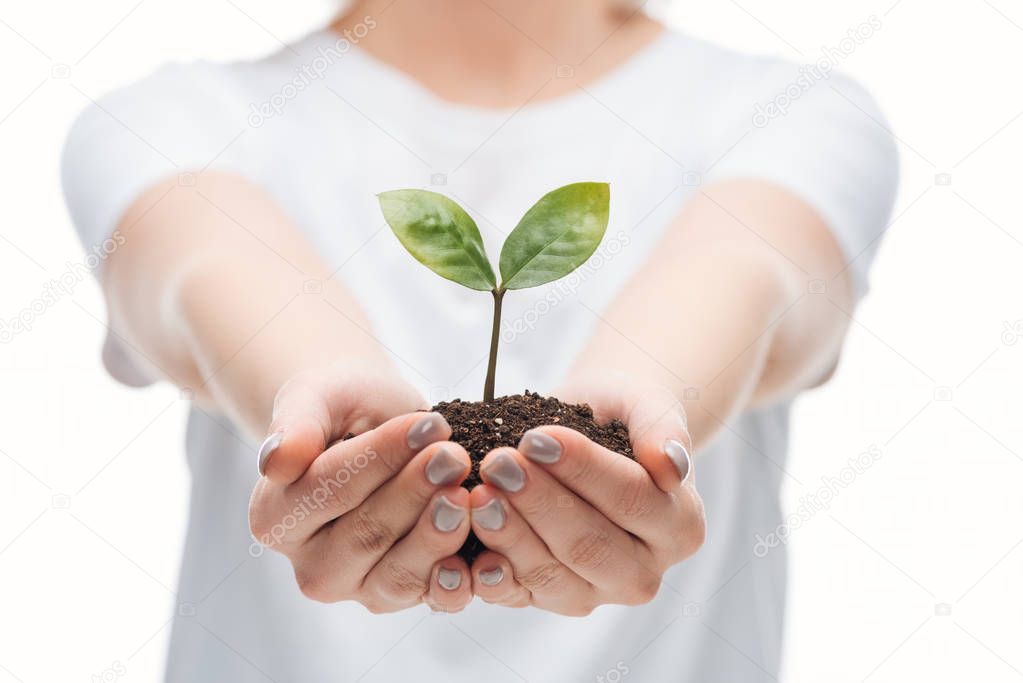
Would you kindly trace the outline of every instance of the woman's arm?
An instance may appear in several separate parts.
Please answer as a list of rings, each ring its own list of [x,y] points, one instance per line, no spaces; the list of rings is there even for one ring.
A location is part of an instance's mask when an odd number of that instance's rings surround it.
[[[622,419],[628,427],[637,463],[621,457],[562,427],[548,426],[526,432],[517,449],[501,449],[487,455],[480,470],[486,483],[472,491],[473,529],[490,549],[472,567],[477,592],[486,601],[510,605],[530,604],[568,615],[585,614],[602,603],[637,604],[654,598],[665,570],[696,552],[705,538],[706,524],[692,469],[690,431],[704,445],[725,420],[752,406],[774,401],[824,379],[835,364],[847,319],[829,298],[845,309],[851,300],[850,283],[844,278],[841,251],[823,222],[805,203],[778,187],[751,180],[708,187],[689,203],[640,270],[603,315],[602,322],[558,395],[562,398],[590,403],[598,420]],[[497,568],[509,578],[490,586],[485,579]],[[811,280],[827,282],[826,294],[809,293]],[[681,401],[695,387],[700,397],[688,396],[688,427]]]
[[[166,182],[146,192],[125,215],[119,228],[126,240],[109,259],[103,279],[114,332],[139,351],[150,372],[195,390],[199,399],[234,418],[250,435],[270,435],[261,450],[260,477],[250,503],[250,522],[255,539],[290,558],[301,590],[320,601],[356,600],[375,611],[394,611],[426,601],[436,609],[459,610],[471,597],[467,567],[455,554],[468,535],[468,493],[458,486],[470,470],[467,452],[450,441],[451,429],[438,413],[414,412],[427,407],[422,397],[400,378],[371,334],[366,317],[344,287],[333,278],[301,233],[261,190],[238,176],[203,173],[193,188]],[[359,436],[335,444],[350,431]]]
[[[390,362],[370,334],[366,316],[342,285],[330,273],[301,233],[260,189],[237,177],[203,172],[194,187],[180,186],[172,180],[152,188],[136,201],[120,224],[126,243],[110,257],[103,279],[113,329],[146,355],[139,362],[150,365],[149,372],[194,390],[198,399],[230,415],[251,435],[262,435],[268,424],[274,395],[287,379],[303,370],[325,366],[341,359],[390,368]]]
[[[845,312],[852,306],[852,291],[839,245],[817,214],[803,202],[778,186],[756,181],[734,181],[706,188],[689,202],[644,266],[604,314],[593,339],[580,356],[565,386],[569,388],[589,377],[618,372],[666,387],[686,405],[689,428],[697,446],[707,442],[726,420],[746,409],[778,400],[825,380],[834,367],[849,320]]]

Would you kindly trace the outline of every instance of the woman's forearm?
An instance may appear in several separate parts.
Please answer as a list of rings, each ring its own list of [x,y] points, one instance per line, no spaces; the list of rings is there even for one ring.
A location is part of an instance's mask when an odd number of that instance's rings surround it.
[[[679,275],[665,283],[671,293],[670,302],[659,302],[662,292],[660,283],[645,297],[642,276],[604,315],[598,330],[572,370],[573,378],[612,372],[636,376],[667,387],[685,404],[689,430],[697,448],[705,443],[719,430],[719,425],[751,403],[768,360],[773,334],[769,323],[780,313],[785,299],[767,273],[758,273],[755,265],[728,273],[706,261],[684,258],[678,259]]]
[[[632,374],[668,387],[686,406],[690,430],[697,445],[705,444],[723,423],[746,408],[775,400],[823,379],[834,363],[847,321],[828,297],[841,304],[849,298],[848,284],[841,278],[831,281],[842,266],[840,252],[820,219],[798,199],[778,188],[760,183],[743,181],[709,188],[690,202],[642,268],[603,315],[595,335],[573,368],[572,377],[611,371]],[[827,282],[831,289],[824,294],[810,294],[809,282],[816,280]]]
[[[153,372],[193,391],[198,400],[212,403],[255,435],[261,434],[269,420],[273,397],[282,384],[297,372],[342,360],[389,365],[386,356],[368,332],[369,324],[358,305],[326,268],[299,231],[262,192],[238,177],[218,175],[202,177],[196,187],[157,187],[146,193],[121,222],[127,243],[110,261],[104,280],[115,332],[126,338]]]
[[[199,386],[223,410],[258,435],[268,425],[274,395],[287,380],[302,371],[344,361],[379,366],[382,371],[390,369],[390,363],[368,331],[369,325],[350,296],[335,280],[312,279],[299,281],[264,257],[255,257],[253,261],[227,261],[213,260],[192,272],[180,285],[173,315],[179,319],[182,341],[194,363]]]

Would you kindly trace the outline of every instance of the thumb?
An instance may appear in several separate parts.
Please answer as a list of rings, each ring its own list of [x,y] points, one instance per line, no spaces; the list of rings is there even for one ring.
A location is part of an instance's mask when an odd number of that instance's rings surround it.
[[[563,398],[589,403],[594,411],[595,418],[602,423],[617,417],[625,422],[636,460],[646,469],[657,486],[664,492],[677,491],[680,485],[693,487],[692,441],[688,431],[684,408],[675,395],[665,387],[648,382],[636,380],[619,373],[609,373],[575,380],[564,388],[560,394]]]
[[[275,398],[273,416],[267,437],[260,448],[258,455],[258,472],[275,483],[286,485],[298,480],[309,466],[325,449],[327,444],[335,440],[339,435],[334,434],[330,411],[324,393],[306,382],[293,380],[283,385]]]
[[[693,469],[693,443],[685,423],[685,413],[681,405],[670,391],[653,392],[638,399],[629,413],[629,435],[632,441],[632,450],[640,464],[649,471],[659,489],[665,492],[677,490],[679,486],[693,486],[695,473]]]
[[[668,389],[658,390],[638,392],[632,396],[632,406],[627,406],[628,428],[636,459],[650,474],[659,488],[666,492],[677,490],[680,485],[694,486],[694,475],[692,457],[692,441],[687,429],[684,410],[681,404]]]

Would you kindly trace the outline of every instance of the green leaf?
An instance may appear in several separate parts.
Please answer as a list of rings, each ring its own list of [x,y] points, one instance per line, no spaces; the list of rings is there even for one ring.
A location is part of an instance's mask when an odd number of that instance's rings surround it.
[[[609,187],[607,183],[583,182],[564,186],[546,194],[525,214],[503,245],[499,262],[503,289],[521,289],[542,285],[565,276],[583,264],[593,253],[601,242],[607,227],[609,215]]]
[[[489,291],[496,287],[496,278],[486,254],[480,233],[474,221],[457,203],[438,193],[414,189],[387,191],[378,195],[381,208],[387,222],[404,247],[421,263],[443,277],[475,290]]]

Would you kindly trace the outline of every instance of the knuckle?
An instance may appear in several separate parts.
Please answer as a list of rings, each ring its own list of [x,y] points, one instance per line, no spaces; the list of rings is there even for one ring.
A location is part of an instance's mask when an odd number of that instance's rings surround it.
[[[577,604],[573,604],[562,609],[561,612],[564,616],[575,617],[587,617],[597,608],[597,603],[590,601],[586,601]]]
[[[249,518],[249,523],[250,531],[253,537],[262,544],[267,545],[264,539],[269,539],[271,534],[272,526],[267,515],[263,512],[254,509],[250,509]]]
[[[485,603],[505,607],[519,607],[521,601],[516,597],[505,595],[501,596],[480,596]]]
[[[316,485],[309,488],[300,500],[311,500],[318,508],[323,509],[336,516],[344,514],[354,508],[360,501],[355,499],[352,490],[340,482],[340,474],[346,470],[340,469],[330,472],[325,476],[321,477]]]
[[[468,599],[458,599],[457,601],[449,603],[444,606],[444,610],[449,613],[454,614],[462,612],[466,607],[468,603]]]
[[[556,561],[552,561],[540,565],[522,574],[515,577],[518,582],[522,587],[531,592],[541,591],[556,588],[559,584],[563,582],[563,569],[561,563]]]
[[[379,588],[380,595],[388,602],[405,604],[418,601],[426,593],[428,586],[424,580],[405,567],[393,561],[389,561],[383,567],[383,580]]]
[[[599,569],[607,565],[613,553],[613,550],[609,535],[603,531],[591,530],[574,540],[569,548],[569,557],[572,565],[586,570]]]
[[[460,603],[448,603],[432,601],[428,603],[428,605],[432,611],[441,613],[454,614],[460,612],[464,609],[465,605]]]
[[[648,570],[640,568],[636,576],[631,583],[629,598],[626,604],[633,605],[640,605],[648,603],[654,599],[659,591],[661,583],[660,577]]]
[[[432,509],[431,505],[437,490],[431,485],[426,483],[425,476],[422,481],[415,483],[411,485],[402,487],[401,492],[403,500],[412,508],[425,510]]]
[[[431,533],[417,534],[419,541],[419,546],[423,552],[435,560],[439,560],[448,555],[455,553],[463,544],[468,537],[468,528],[464,533],[452,532],[438,532],[430,524]]]
[[[519,598],[515,590],[506,589],[498,593],[482,596],[485,602],[505,606],[509,606],[517,602]]]
[[[541,493],[538,495],[527,495],[514,502],[514,505],[518,510],[522,516],[528,520],[535,521],[545,519],[555,508],[556,503],[554,496],[547,493]]]
[[[295,567],[295,579],[302,595],[311,600],[326,603],[335,602],[340,598],[334,594],[330,581],[330,577],[326,574],[316,570],[303,567]]]
[[[650,495],[649,482],[644,478],[637,476],[631,476],[623,481],[618,492],[616,509],[621,516],[628,519],[637,519],[649,516],[653,509],[653,500]]]
[[[373,598],[364,598],[359,601],[371,614],[378,615],[387,614],[398,610],[397,608],[385,601]]]
[[[601,479],[601,473],[597,463],[599,459],[591,457],[579,457],[573,459],[571,468],[565,467],[562,474],[563,482],[570,488],[576,490],[589,488]],[[565,438],[566,448],[570,451],[574,446],[574,439]]]
[[[290,556],[295,546],[295,540],[290,532],[294,527],[287,524],[288,519],[275,521],[273,517],[265,513],[250,513],[249,527],[253,540],[265,549],[272,550]]]
[[[707,529],[705,519],[701,513],[689,526],[688,532],[686,535],[688,542],[686,550],[686,557],[693,555],[703,546],[706,540]]]
[[[271,538],[274,532],[275,521],[271,512],[272,508],[269,494],[261,482],[253,492],[248,509],[248,519],[250,532],[255,539],[267,546],[267,540]]]
[[[681,531],[675,544],[672,559],[676,562],[683,560],[693,555],[702,547],[706,540],[707,532],[706,520],[702,504],[694,511],[683,513],[679,527]]]
[[[412,454],[407,447],[403,449],[398,445],[401,440],[400,436],[393,436],[393,445],[389,445],[387,442],[379,444],[380,448],[374,450],[376,456],[392,476],[398,473],[409,461]]]
[[[394,539],[393,532],[385,525],[373,517],[367,510],[357,510],[352,519],[351,532],[351,539],[356,548],[363,553],[373,555],[380,553],[390,547]]]
[[[383,465],[392,475],[397,473],[418,453],[410,448],[407,438],[409,432],[420,418],[421,414],[411,413],[407,415],[397,417],[378,427],[374,430],[375,438],[372,446],[377,457]]]
[[[483,531],[486,538],[494,538],[497,542],[491,541],[488,545],[489,548],[501,553],[506,556],[526,540],[529,535],[535,533],[532,528],[524,524],[514,524],[510,525],[506,523],[500,530],[493,532]]]

